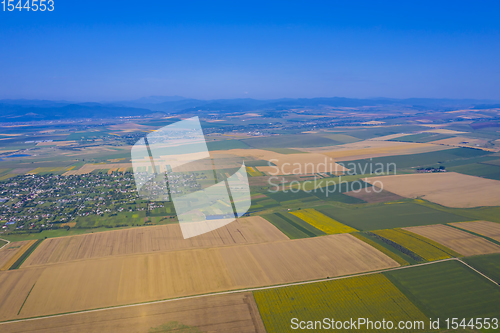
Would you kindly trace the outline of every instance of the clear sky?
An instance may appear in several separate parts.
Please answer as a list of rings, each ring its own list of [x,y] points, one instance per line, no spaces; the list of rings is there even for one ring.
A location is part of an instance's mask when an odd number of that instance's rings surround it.
[[[500,1],[403,1],[385,2],[373,1],[244,1],[96,1],[54,0],[54,12],[0,11],[0,98],[57,99],[84,101],[128,100],[151,95],[175,95],[207,99],[222,98],[341,97],[411,97],[500,99]]]

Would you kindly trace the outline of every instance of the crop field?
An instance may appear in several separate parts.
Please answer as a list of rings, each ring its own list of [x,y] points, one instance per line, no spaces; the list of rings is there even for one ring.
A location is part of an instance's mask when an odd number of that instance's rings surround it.
[[[465,262],[481,272],[498,283],[500,283],[500,254],[492,254],[488,255],[468,257],[463,259]]]
[[[379,242],[375,241],[374,239],[370,239],[367,235],[360,233],[356,232],[351,234],[353,235],[353,236],[375,248],[397,262],[402,266],[409,265],[409,262],[402,258],[402,252],[396,253],[397,250],[393,248],[391,249],[390,250],[387,246],[381,245],[385,243],[379,241]]]
[[[433,141],[451,138],[452,136],[444,134],[436,133],[424,132],[426,133],[421,133],[417,134],[407,135],[400,137],[392,139],[391,140],[393,141],[406,142],[427,143]]]
[[[333,184],[328,186],[318,188],[310,193],[322,200],[329,201],[336,201],[351,204],[365,203],[366,201],[360,198],[353,196],[348,195],[349,192],[353,193],[353,189],[357,193],[367,193],[372,191],[368,188],[372,185],[361,180],[357,181],[353,181],[349,182],[345,181],[340,182],[338,181],[334,186]]]
[[[8,245],[4,246],[0,251],[0,270],[8,270],[10,267],[15,261],[16,260],[12,261],[10,259],[14,257],[22,248],[30,242],[28,241],[20,241],[18,242],[12,242]],[[2,242],[1,247],[5,244]],[[8,265],[6,264],[9,263]]]
[[[313,209],[305,209],[301,210],[290,212],[290,214],[294,215],[318,229],[328,234],[348,233],[357,231],[356,229],[352,228],[341,223]]]
[[[457,147],[469,147],[477,149],[493,150],[486,139],[470,138],[458,136],[458,137],[443,138],[432,142],[434,144],[445,145]]]
[[[38,241],[34,240],[30,240],[32,241],[23,242],[24,244],[6,261],[0,269],[0,271],[8,270],[12,268],[17,261],[30,249],[32,245],[33,245]],[[14,246],[16,245],[11,245]]]
[[[272,214],[268,214],[262,216],[279,229],[286,235],[291,239],[303,238],[319,236],[326,235],[326,233],[316,228],[308,223],[293,215],[288,213],[276,213]]]
[[[450,249],[431,240],[401,229],[387,229],[374,231],[373,233],[397,244],[414,253],[425,260],[430,261],[445,259],[454,256],[459,256],[459,254]]]
[[[491,179],[500,180],[500,166],[493,165],[484,163],[471,163],[473,164],[462,165],[448,168],[449,171],[475,176]]]
[[[126,169],[132,167],[131,163],[119,163],[107,164],[104,163],[100,164],[86,164],[81,167],[81,168],[68,171],[63,174],[64,176],[75,175],[81,175],[91,173],[95,171],[96,170],[106,170],[116,168],[124,168]]]
[[[392,154],[396,156],[379,157],[371,159],[366,158],[362,159],[357,159],[351,158],[350,161],[345,163],[347,166],[351,163],[353,163],[361,169],[366,167],[366,165],[375,165],[378,163],[385,165],[395,164],[398,170],[420,167],[445,165],[446,166],[448,162],[470,159],[471,160],[488,155],[489,153],[481,150],[468,148],[452,148],[436,151],[422,152],[420,153],[416,152],[409,154]],[[436,147],[446,148],[446,146],[442,146],[429,144],[412,144],[415,145],[429,145]]]
[[[195,238],[184,239],[179,224],[170,224],[162,226],[153,226],[87,234],[75,236],[46,239],[32,254],[24,263],[23,267],[78,260],[132,254],[160,251],[171,251],[195,248],[203,248],[284,240],[289,239],[269,222],[258,216],[241,218],[223,227]]]
[[[473,221],[475,222],[452,223],[452,225],[481,235],[485,236],[500,242],[500,224],[498,223],[486,221]]]
[[[416,305],[417,305],[428,318],[439,318],[443,325],[445,318],[489,318],[498,317],[498,310],[500,306],[500,288],[491,282],[456,260],[434,264],[382,273],[387,277]]]
[[[380,203],[394,201],[398,201],[404,198],[400,196],[386,190],[377,189],[377,191],[371,190],[352,191],[343,193],[346,195],[363,201],[369,203]]]
[[[488,179],[451,172],[441,173],[410,174],[367,178],[364,180],[373,184],[377,181],[383,183],[383,188],[404,197],[411,198],[415,198],[420,197],[427,200],[447,207],[466,208],[485,206],[497,206],[500,201],[500,181]]]
[[[222,140],[218,141],[208,141],[207,144],[207,148],[211,151],[219,150],[238,149],[242,149],[249,148],[249,146],[243,142],[239,140]]]
[[[500,246],[490,242],[485,239],[457,229],[449,226],[441,225],[433,225],[429,226],[424,226],[405,228],[408,231],[420,235],[445,246],[462,255],[467,256],[496,253],[500,253]]]
[[[246,169],[247,173],[252,177],[264,176],[263,175],[263,174],[254,167],[248,167],[247,165]]]
[[[325,318],[332,318],[338,321],[344,321],[353,318],[370,318],[370,320],[378,320],[382,318],[396,322],[410,320],[419,320],[428,321],[424,314],[400,291],[382,274],[373,274],[375,275],[364,276],[297,286],[291,286],[269,290],[255,291],[254,296],[264,323],[268,332],[291,332],[290,326],[292,318],[308,321],[321,321]],[[330,330],[310,330],[316,332]]]
[[[324,137],[314,134],[300,134],[298,135],[282,135],[266,137],[259,137],[241,140],[246,144],[254,148],[260,148],[260,149],[268,147],[273,148],[289,148],[312,147],[318,147],[338,144],[342,143],[337,141]]]
[[[67,333],[73,327],[78,327],[78,331],[99,333],[104,332],[114,333],[129,332],[149,332],[154,328],[158,329],[153,332],[164,332],[177,331],[169,327],[188,327],[177,332],[211,332],[218,331],[252,333],[265,333],[265,329],[252,293],[239,293],[237,294],[212,296],[194,299],[143,305],[136,307],[109,310],[98,312],[76,314],[69,316],[48,318],[24,322],[1,324],[2,333],[27,332],[37,330],[56,333]]]
[[[372,230],[414,226],[464,221],[470,220],[468,218],[424,206],[413,202],[400,201],[398,202],[392,202],[369,205],[361,207],[352,207],[327,205],[315,207],[315,209],[335,220],[359,230]]]
[[[38,273],[39,277],[29,278],[15,299],[19,303],[9,304],[9,298],[2,306],[15,308],[15,312],[2,313],[3,319],[37,316],[96,308],[228,290],[301,281],[351,274],[399,266],[392,259],[349,234],[341,234],[313,238],[228,247],[162,252],[78,261],[26,268],[14,271],[0,273],[0,284],[3,277],[12,277],[11,272],[20,272],[28,275]],[[16,284],[16,279],[12,278],[9,282]],[[21,310],[20,305],[26,300]]]
[[[385,157],[388,159],[396,158],[397,159],[404,159],[405,156],[410,155],[424,155],[425,153],[432,154],[431,152],[438,154],[446,150],[450,149],[449,147],[429,144],[425,143],[411,143],[387,141],[368,140],[336,146],[329,147],[313,148],[303,148],[302,150],[314,153],[321,153],[334,159],[337,161],[348,161],[361,159],[380,158]]]

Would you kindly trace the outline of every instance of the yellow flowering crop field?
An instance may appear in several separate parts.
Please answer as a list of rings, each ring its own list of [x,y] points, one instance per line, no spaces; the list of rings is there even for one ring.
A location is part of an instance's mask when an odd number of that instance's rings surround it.
[[[305,209],[301,210],[289,212],[318,229],[328,234],[334,234],[356,232],[357,230],[341,223],[319,212],[314,209]]]
[[[431,240],[426,238],[401,229],[385,229],[381,230],[373,231],[373,233],[396,243],[421,257],[422,258],[428,261],[450,258],[457,253]]]
[[[428,319],[405,295],[382,274],[369,275],[302,285],[255,291],[254,296],[267,332],[289,332],[294,331],[292,327],[293,318],[305,321],[321,321],[325,318],[330,318],[336,321],[343,321],[360,318],[366,318],[374,322],[383,318],[387,321],[391,320],[397,325],[399,321],[412,321],[421,320],[427,323]],[[332,331],[322,324],[321,330],[317,325],[311,332],[326,331]],[[359,332],[371,331],[365,327],[357,328]],[[382,329],[376,332],[386,332]],[[399,333],[405,330],[398,330]]]

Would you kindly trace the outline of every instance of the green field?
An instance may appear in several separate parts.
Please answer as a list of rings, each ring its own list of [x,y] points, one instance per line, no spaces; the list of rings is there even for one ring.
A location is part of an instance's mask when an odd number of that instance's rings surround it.
[[[305,321],[311,321],[313,326],[315,321],[323,321],[323,318],[332,318],[336,321],[344,321],[353,318],[368,318],[373,321],[385,319],[396,322],[409,320],[413,321],[417,320],[428,322],[428,318],[400,291],[381,273],[365,276],[342,279],[288,287],[270,289],[253,292],[267,332],[290,332],[294,331],[291,326],[293,317]],[[312,326],[308,331],[315,332],[325,332],[336,331],[326,327]],[[359,332],[371,331],[361,326]],[[385,330],[375,330],[380,333]],[[404,332],[402,329],[397,332]]]
[[[7,245],[7,242],[3,240],[0,239],[0,248],[4,246],[6,243]]]
[[[302,200],[306,198],[312,199],[316,198],[312,195],[303,191],[295,191],[293,192],[290,190],[287,191],[281,191],[273,193],[271,192],[266,193],[267,196],[279,202],[283,202],[293,200]]]
[[[109,132],[105,131],[91,131],[87,132],[75,132],[68,135],[65,139],[66,140],[74,140],[93,139],[105,137],[110,135]],[[58,139],[61,140],[61,139],[62,138]]]
[[[421,131],[427,130],[429,129],[423,126],[413,125],[404,125],[400,126],[396,126],[376,127],[361,129],[353,129],[344,131],[341,133],[351,136],[364,140],[382,136],[401,133]]]
[[[242,140],[240,140],[251,147],[261,149],[270,148],[297,148],[318,147],[325,146],[341,144],[339,142],[314,134],[298,134],[296,135],[282,135],[267,137],[259,137]]]
[[[221,150],[238,149],[242,149],[249,148],[249,146],[243,142],[238,140],[223,140],[219,141],[213,141],[207,142],[207,146],[210,151]]]
[[[442,325],[446,318],[488,318],[500,317],[500,288],[458,261],[449,261],[434,264],[387,272],[383,273],[429,318],[440,318]]]
[[[435,133],[418,133],[420,134],[416,134],[408,135],[396,138],[390,140],[388,141],[410,142],[421,143],[425,143],[433,141],[445,139],[453,137],[454,136]]]
[[[343,165],[349,167],[350,163],[355,163],[358,169],[365,170],[363,169],[369,170],[371,163],[374,167],[378,163],[382,163],[386,169],[390,167],[391,171],[394,168],[392,164],[396,166],[397,170],[429,166],[436,166],[443,165],[445,166],[448,161],[462,160],[475,158],[490,154],[492,154],[478,149],[466,148],[454,148],[444,150],[424,153],[404,155],[388,156],[369,159],[365,159],[342,162]]]
[[[352,234],[353,236],[359,239],[375,248],[388,256],[397,262],[401,265],[415,264],[419,262],[414,260],[414,259],[395,248],[382,241],[378,238],[373,236],[366,232],[357,232]]]
[[[269,214],[261,216],[269,221],[279,229],[286,235],[291,239],[303,238],[319,236],[327,234],[304,221],[290,214],[286,213],[275,213],[273,214]]]
[[[351,207],[336,205],[326,205],[315,207],[315,209],[332,218],[342,223],[359,230],[367,230],[388,229],[400,227],[404,227],[465,221],[470,220],[465,217],[430,208],[407,200],[399,202],[391,203],[384,203],[362,206]]]
[[[464,174],[486,178],[491,179],[500,180],[500,166],[482,163],[473,163],[469,164],[460,166],[452,167],[447,168],[447,170]]]
[[[344,182],[334,185],[327,186],[319,188],[311,192],[315,196],[322,200],[329,201],[336,201],[350,204],[354,204],[365,203],[365,201],[361,199],[353,197],[344,194],[342,193],[353,191],[359,191],[372,186],[372,185],[363,181],[359,180],[360,181]]]
[[[500,254],[491,254],[487,255],[468,257],[462,259],[462,260],[481,272],[498,283],[500,283]]]
[[[343,144],[350,143],[358,142],[362,140],[361,139],[348,135],[344,134],[332,133],[319,133],[318,135],[328,138]]]

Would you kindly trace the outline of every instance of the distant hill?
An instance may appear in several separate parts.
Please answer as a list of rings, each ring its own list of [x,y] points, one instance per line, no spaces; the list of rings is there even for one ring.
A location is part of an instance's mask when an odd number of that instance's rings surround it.
[[[41,120],[75,119],[80,118],[108,118],[151,115],[159,112],[171,114],[190,113],[235,112],[261,111],[266,112],[305,108],[319,110],[329,107],[349,107],[378,106],[382,108],[402,108],[419,110],[432,110],[441,111],[452,110],[456,108],[483,108],[496,106],[497,101],[474,100],[466,99],[459,100],[449,99],[428,99],[422,98],[400,99],[379,98],[361,99],[337,97],[329,98],[287,98],[267,100],[247,99],[229,99],[203,100],[186,98],[179,96],[152,96],[135,100],[106,103],[79,103],[64,101],[32,100],[0,100],[0,122],[25,122]]]

